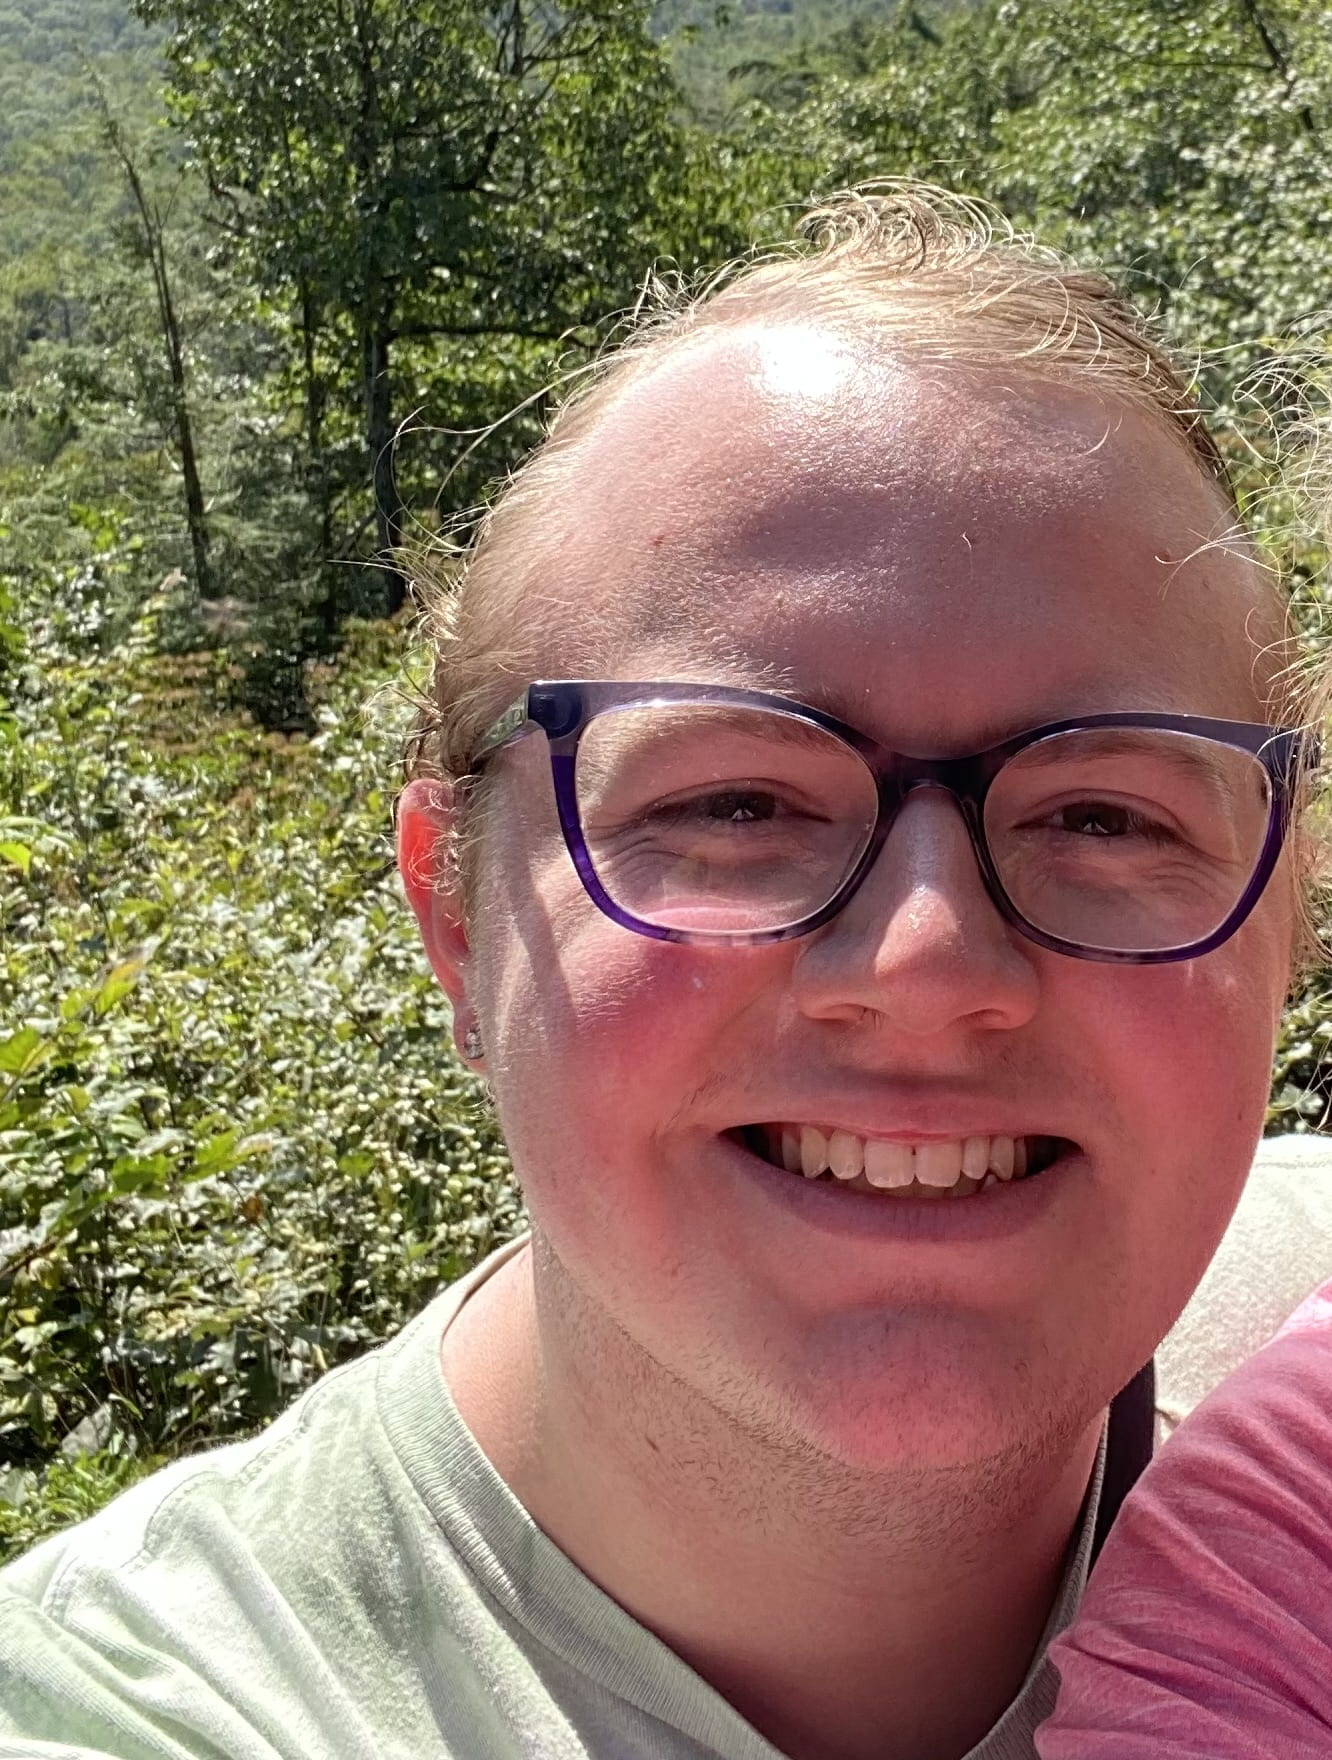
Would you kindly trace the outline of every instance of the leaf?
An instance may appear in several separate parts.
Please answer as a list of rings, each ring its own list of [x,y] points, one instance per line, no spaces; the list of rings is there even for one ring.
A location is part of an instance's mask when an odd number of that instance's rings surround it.
[[[0,858],[16,869],[26,877],[30,872],[33,854],[29,846],[13,841],[0,841]]]
[[[94,1001],[97,993],[94,988],[76,988],[65,995],[61,1000],[60,1009],[62,1020],[70,1022],[82,1015]]]
[[[134,989],[140,980],[151,956],[152,946],[148,945],[113,966],[102,979],[93,999],[93,1006],[97,1016],[105,1016]]]
[[[137,1157],[117,1162],[112,1168],[111,1183],[113,1191],[118,1195],[134,1194],[158,1185],[171,1166],[170,1158],[162,1154],[157,1154],[142,1159]]]
[[[18,1328],[11,1336],[11,1342],[27,1355],[31,1356],[61,1330],[61,1324],[55,1320],[38,1324],[26,1324]]]
[[[50,1052],[53,1047],[33,1026],[26,1026],[0,1045],[0,1072],[21,1077],[31,1072]]]
[[[236,1130],[227,1130],[211,1137],[195,1148],[191,1178],[201,1178],[213,1174],[233,1165],[238,1158],[236,1154],[237,1134]]]

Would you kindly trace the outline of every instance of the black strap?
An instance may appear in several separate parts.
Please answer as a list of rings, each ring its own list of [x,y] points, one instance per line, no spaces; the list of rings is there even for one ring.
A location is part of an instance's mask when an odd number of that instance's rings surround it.
[[[1095,1561],[1125,1498],[1151,1458],[1155,1435],[1155,1364],[1150,1360],[1116,1397],[1110,1408],[1105,1468],[1091,1551],[1091,1564]]]

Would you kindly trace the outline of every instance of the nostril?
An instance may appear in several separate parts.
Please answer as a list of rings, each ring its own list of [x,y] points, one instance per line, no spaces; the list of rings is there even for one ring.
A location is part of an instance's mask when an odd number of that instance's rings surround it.
[[[915,1037],[941,1032],[960,1022],[1017,1027],[1031,1020],[1039,1001],[1037,949],[1009,926],[985,889],[973,862],[969,878],[886,871],[871,876],[842,914],[800,944],[791,968],[791,990],[796,1005],[808,1019],[871,1023]]]

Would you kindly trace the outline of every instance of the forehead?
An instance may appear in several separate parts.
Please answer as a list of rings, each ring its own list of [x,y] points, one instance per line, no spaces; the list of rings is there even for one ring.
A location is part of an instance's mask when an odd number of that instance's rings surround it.
[[[616,677],[706,676],[782,685],[889,733],[949,742],[1058,714],[1137,706],[1232,715],[1256,714],[1255,651],[1277,634],[1271,590],[1231,531],[1226,503],[1164,424],[1082,387],[985,369],[915,364],[829,330],[788,324],[717,332],[682,345],[628,385],[576,446],[555,541],[542,549],[546,585],[568,613],[550,645],[547,673]]]

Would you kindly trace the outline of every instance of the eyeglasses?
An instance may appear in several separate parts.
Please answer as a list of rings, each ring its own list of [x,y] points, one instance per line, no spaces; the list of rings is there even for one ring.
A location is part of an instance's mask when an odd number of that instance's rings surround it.
[[[828,714],[772,694],[690,683],[534,682],[477,743],[471,773],[504,747],[539,729],[547,735],[559,821],[573,864],[590,898],[612,921],[647,937],[694,944],[756,945],[803,936],[828,922],[855,896],[910,793],[925,786],[951,793],[963,816],[987,891],[1004,918],[1033,943],[1077,958],[1143,964],[1197,958],[1233,935],[1256,904],[1281,852],[1297,774],[1317,761],[1316,743],[1301,730],[1195,717],[1132,712],[1095,715],[1038,726],[977,753],[945,759],[916,758],[892,751]]]

